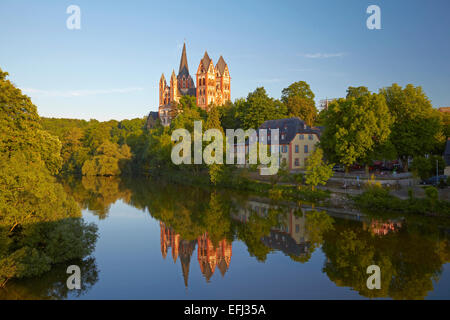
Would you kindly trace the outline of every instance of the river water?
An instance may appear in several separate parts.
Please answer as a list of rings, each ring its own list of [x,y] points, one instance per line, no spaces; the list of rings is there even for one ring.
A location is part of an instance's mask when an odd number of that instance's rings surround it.
[[[82,290],[67,290],[65,285],[68,275],[65,270],[69,264],[58,265],[42,277],[12,282],[0,298],[7,299],[264,299],[450,299],[450,234],[448,225],[432,218],[387,216],[382,213],[355,215],[337,209],[325,210],[314,209],[314,204],[277,202],[270,199],[228,190],[212,190],[176,185],[165,181],[145,179],[82,178],[63,182],[65,188],[81,206],[84,220],[98,225],[98,237],[94,252],[83,261],[70,263],[81,265]],[[367,284],[367,268],[370,264],[380,266],[381,289],[368,289]]]

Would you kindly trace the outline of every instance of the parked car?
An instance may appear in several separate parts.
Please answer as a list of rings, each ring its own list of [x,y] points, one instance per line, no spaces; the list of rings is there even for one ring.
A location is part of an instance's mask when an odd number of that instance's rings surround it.
[[[344,166],[340,165],[335,165],[332,169],[333,171],[338,172],[345,172],[345,170]]]
[[[380,161],[374,161],[372,165],[370,166],[369,167],[369,171],[382,171],[383,165],[384,164]]]
[[[353,170],[360,170],[364,167],[358,164],[355,164],[351,166],[350,169]]]
[[[436,186],[442,181],[446,182],[448,178],[446,175],[440,175],[438,176],[434,176],[432,177],[421,181],[421,184],[426,185],[431,185]]]

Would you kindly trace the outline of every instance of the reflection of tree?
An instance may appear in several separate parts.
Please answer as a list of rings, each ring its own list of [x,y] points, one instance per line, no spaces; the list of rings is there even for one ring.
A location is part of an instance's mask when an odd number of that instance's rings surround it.
[[[1,242],[0,246],[2,250],[0,258],[0,282],[4,287],[10,279],[15,279],[35,277],[49,271],[56,264],[76,259],[81,259],[91,254],[94,249],[97,236],[97,227],[92,224],[85,224],[81,218],[68,218],[51,222],[33,223],[20,226],[13,234],[7,234],[6,230],[1,231]]]
[[[442,264],[448,262],[448,240],[437,241],[416,232],[408,232],[405,228],[396,233],[389,233],[382,237],[374,235],[370,232],[362,229],[360,224],[351,223],[347,221],[336,225],[334,230],[327,233],[324,237],[325,242],[322,248],[327,257],[324,269],[330,279],[340,286],[348,286],[358,291],[361,295],[369,297],[391,297],[395,299],[424,299],[429,291],[433,290],[433,281],[438,279],[442,268]],[[366,285],[367,276],[366,271],[368,266],[374,264],[381,267],[381,290],[369,290]]]
[[[151,215],[176,231],[183,239],[190,240],[195,240],[200,235],[205,232],[205,227],[202,220],[209,205],[208,201],[204,200],[210,198],[210,194],[204,190],[197,188],[189,188],[178,185],[168,183],[164,181],[151,181],[146,179],[139,181],[126,181],[125,185],[131,188],[133,192],[129,203],[141,209],[147,209]]]
[[[63,181],[66,191],[71,194],[83,209],[89,209],[99,216],[100,219],[104,219],[109,212],[110,206],[120,199],[128,203],[131,197],[131,191],[121,185],[121,179],[114,177],[107,177],[85,176],[80,179],[68,178]]]
[[[57,265],[49,272],[37,277],[25,280],[19,280],[11,281],[6,288],[0,291],[0,300],[25,300],[48,299],[66,299],[72,297],[80,297],[90,290],[98,280],[98,272],[94,257],[83,260],[75,260],[62,264]],[[81,275],[81,290],[69,290],[66,283],[68,275],[66,271],[68,265],[76,265],[80,267]]]
[[[232,239],[231,227],[230,210],[230,201],[225,200],[224,196],[216,192],[212,192],[210,196],[209,204],[205,211],[205,213],[202,218],[202,223],[208,233],[209,237],[213,244],[217,245],[219,241],[225,238]]]
[[[108,214],[109,210],[111,204],[115,203],[118,199],[122,199],[127,203],[130,196],[129,190],[125,189],[124,190],[120,189],[120,180],[115,178],[87,177],[82,177],[82,183],[85,189],[89,190],[90,196],[88,202],[88,209],[98,214],[100,219],[103,219]]]
[[[246,219],[245,223],[238,223],[236,227],[237,238],[243,241],[247,246],[248,251],[251,256],[255,256],[258,261],[265,261],[269,253],[274,250],[262,242],[263,237],[270,235],[271,228],[278,225],[279,221],[279,216],[282,212],[281,209],[269,208],[266,214],[261,215],[254,211],[253,210]]]

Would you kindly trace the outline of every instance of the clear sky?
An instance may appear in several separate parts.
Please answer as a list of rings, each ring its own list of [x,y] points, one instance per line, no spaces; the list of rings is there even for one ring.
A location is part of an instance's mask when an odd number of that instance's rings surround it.
[[[162,72],[169,78],[173,68],[177,73],[183,43],[185,39],[190,72],[194,78],[200,60],[206,49],[215,63],[222,54],[230,69],[232,99],[244,97],[258,86],[264,86],[271,96],[279,98],[283,89],[293,82],[303,80],[309,83],[317,99],[345,96],[347,87],[364,85],[373,91],[396,82],[402,85],[409,83],[422,86],[435,107],[450,106],[450,0],[419,1],[409,0],[355,0],[261,1],[248,0],[234,1],[177,1],[27,0],[0,0],[0,68],[10,73],[10,79],[32,98],[42,116],[108,120],[141,117],[158,108],[157,85]],[[67,7],[73,4],[81,8],[81,30],[70,30],[66,28]],[[370,30],[366,27],[367,7],[374,4],[381,8],[381,30]]]

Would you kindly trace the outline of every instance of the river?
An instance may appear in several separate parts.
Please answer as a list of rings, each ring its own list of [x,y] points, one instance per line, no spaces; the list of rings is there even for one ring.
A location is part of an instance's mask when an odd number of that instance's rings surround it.
[[[314,209],[314,204],[277,202],[263,197],[227,190],[211,190],[188,186],[175,185],[166,181],[140,178],[127,179],[105,178],[72,178],[62,182],[66,191],[81,205],[84,221],[95,223],[98,227],[98,237],[93,254],[82,261],[57,265],[42,277],[11,282],[0,294],[1,299],[331,299],[450,299],[450,234],[448,225],[429,218],[347,214],[330,210]],[[66,289],[67,266],[71,264],[80,265],[82,276],[81,290]],[[370,264],[379,266],[381,273],[381,289],[367,288],[367,268]]]

